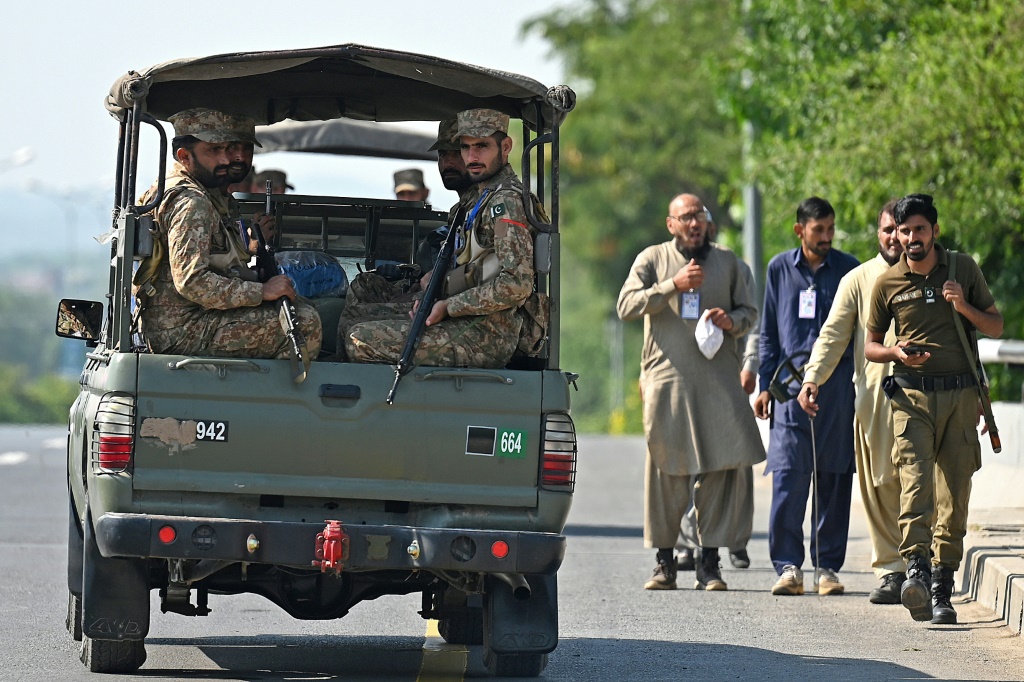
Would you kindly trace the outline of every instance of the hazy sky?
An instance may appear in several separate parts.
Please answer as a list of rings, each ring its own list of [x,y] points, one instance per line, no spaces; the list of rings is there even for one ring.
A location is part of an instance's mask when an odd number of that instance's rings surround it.
[[[522,38],[519,30],[524,20],[574,3],[570,0],[526,0],[489,4],[452,1],[368,0],[248,2],[66,2],[24,2],[4,21],[0,36],[0,59],[3,66],[4,114],[0,134],[0,195],[25,204],[5,207],[5,213],[40,215],[92,236],[94,215],[110,214],[118,126],[101,105],[111,85],[123,73],[172,59],[246,50],[298,48],[353,43],[418,52],[523,74],[550,86],[563,82],[562,66],[548,55],[547,43],[536,37]],[[282,153],[256,157],[256,168],[285,167],[298,193],[358,196],[390,196],[392,171],[412,165],[423,168],[435,205],[448,207],[456,198],[442,187],[434,165],[425,163]],[[29,148],[32,160],[20,166],[13,163]],[[143,188],[151,179],[143,170],[138,181]]]

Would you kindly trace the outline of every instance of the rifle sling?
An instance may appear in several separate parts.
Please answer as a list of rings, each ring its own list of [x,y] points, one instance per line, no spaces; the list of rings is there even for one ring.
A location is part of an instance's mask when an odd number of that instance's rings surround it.
[[[958,312],[951,306],[954,320],[954,324],[959,336],[975,381],[975,385],[979,393],[979,398],[983,411],[985,420],[990,432],[994,435],[999,434],[996,426],[990,403],[985,396],[985,387],[978,369],[979,359],[969,341]],[[956,282],[956,269],[957,251],[948,250],[949,266],[948,276],[951,281]]]

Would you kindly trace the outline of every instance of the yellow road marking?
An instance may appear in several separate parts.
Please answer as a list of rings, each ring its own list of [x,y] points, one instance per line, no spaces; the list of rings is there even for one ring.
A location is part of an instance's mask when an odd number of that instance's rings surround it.
[[[446,643],[439,633],[437,620],[428,620],[424,644],[422,648],[423,654],[421,668],[416,682],[462,682],[466,668],[468,651],[464,645],[455,645]]]

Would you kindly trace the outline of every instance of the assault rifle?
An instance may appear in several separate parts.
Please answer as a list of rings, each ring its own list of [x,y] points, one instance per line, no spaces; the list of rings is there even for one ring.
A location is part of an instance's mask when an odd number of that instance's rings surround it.
[[[309,362],[305,339],[297,324],[297,317],[293,303],[286,297],[281,297],[275,302],[278,310],[280,324],[291,346],[291,364],[294,383],[300,383],[305,380]],[[256,268],[260,281],[265,283],[278,273],[277,262],[259,226],[254,223],[252,228],[258,243],[256,255]],[[267,180],[266,186],[265,215],[272,215],[271,195],[273,187],[271,180]]]
[[[462,209],[460,208],[448,231],[434,265],[431,276],[410,327],[404,348],[395,369],[395,379],[387,398],[387,404],[392,405],[400,379],[413,368],[412,362],[428,317],[434,304],[439,298],[443,288],[454,250],[456,227],[459,223],[462,215]]]

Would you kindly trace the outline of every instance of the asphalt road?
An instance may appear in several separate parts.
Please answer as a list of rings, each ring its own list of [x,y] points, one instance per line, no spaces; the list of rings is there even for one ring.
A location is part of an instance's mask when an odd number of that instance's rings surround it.
[[[826,680],[830,682],[923,679],[962,680],[1024,680],[1019,643],[989,610],[959,600],[960,626],[934,626],[912,622],[903,607],[870,605],[866,594],[877,584],[869,569],[870,548],[857,500],[847,564],[841,574],[848,593],[840,597],[772,597],[768,591],[775,577],[768,560],[765,530],[769,494],[768,479],[757,477],[755,535],[750,547],[753,566],[743,571],[724,565],[729,591],[711,593],[686,589],[670,592],[646,592],[641,588],[653,565],[653,552],[641,547],[643,440],[630,437],[582,437],[577,490],[567,532],[570,546],[560,574],[560,643],[542,677],[552,680]],[[210,597],[211,615],[203,619],[161,614],[155,599],[146,663],[137,675],[118,679],[161,680],[447,680],[486,677],[478,649],[440,646],[418,615],[419,596],[388,597],[358,605],[348,617],[334,622],[296,622],[258,596]],[[103,679],[85,672],[77,658],[78,647],[64,631],[65,606],[66,500],[63,428],[0,427],[0,636],[5,644],[0,659],[0,680],[64,680]],[[680,575],[680,588],[689,588],[689,576]]]

